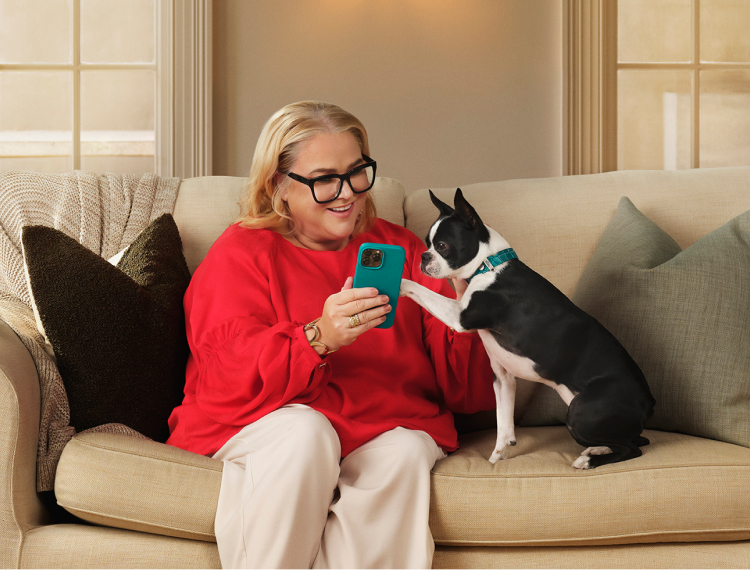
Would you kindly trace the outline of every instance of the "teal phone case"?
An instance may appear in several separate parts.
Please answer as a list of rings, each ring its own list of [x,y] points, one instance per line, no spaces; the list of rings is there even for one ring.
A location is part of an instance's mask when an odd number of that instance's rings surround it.
[[[403,247],[395,245],[372,243],[365,243],[360,246],[358,253],[353,285],[354,288],[371,287],[378,289],[379,293],[388,296],[392,310],[387,316],[385,321],[376,328],[388,328],[392,326],[395,319],[401,281],[405,263],[405,251]],[[382,252],[381,263],[377,264],[377,256],[377,252]]]

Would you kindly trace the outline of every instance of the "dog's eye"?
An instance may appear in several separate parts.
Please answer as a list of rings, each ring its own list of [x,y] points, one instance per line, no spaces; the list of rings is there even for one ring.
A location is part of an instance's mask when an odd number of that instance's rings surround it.
[[[440,252],[444,252],[448,247],[446,243],[442,242],[435,243],[435,247],[436,251]]]

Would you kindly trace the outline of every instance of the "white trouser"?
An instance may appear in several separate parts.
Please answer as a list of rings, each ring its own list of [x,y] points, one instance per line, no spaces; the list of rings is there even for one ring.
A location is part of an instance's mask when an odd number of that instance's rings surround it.
[[[225,444],[213,457],[225,461],[215,523],[215,530],[222,567],[228,568],[431,568],[434,544],[428,524],[431,468],[445,454],[426,433],[399,428],[386,432],[363,445],[341,460],[338,436],[325,416],[304,405],[291,405],[282,408],[247,426]]]

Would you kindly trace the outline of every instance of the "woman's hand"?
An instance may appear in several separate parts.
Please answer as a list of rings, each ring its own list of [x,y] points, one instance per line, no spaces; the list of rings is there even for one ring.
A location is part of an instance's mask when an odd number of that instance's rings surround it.
[[[385,321],[387,314],[393,309],[388,303],[388,296],[378,294],[377,289],[368,287],[352,289],[353,277],[348,277],[341,291],[328,297],[324,305],[322,316],[317,324],[321,334],[318,340],[332,351],[351,344],[362,334],[368,330],[379,325]],[[360,325],[351,326],[350,317],[358,316]],[[320,348],[319,353],[324,352],[320,346],[315,349]]]

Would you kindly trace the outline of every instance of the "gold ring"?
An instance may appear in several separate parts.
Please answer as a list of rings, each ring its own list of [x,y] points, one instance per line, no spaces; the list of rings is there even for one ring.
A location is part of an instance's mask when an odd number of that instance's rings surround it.
[[[353,328],[357,326],[361,325],[360,319],[358,314],[355,314],[349,317],[349,324],[350,328]]]

